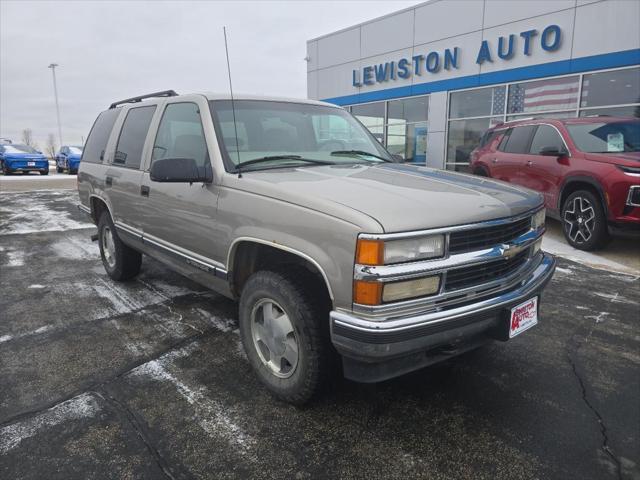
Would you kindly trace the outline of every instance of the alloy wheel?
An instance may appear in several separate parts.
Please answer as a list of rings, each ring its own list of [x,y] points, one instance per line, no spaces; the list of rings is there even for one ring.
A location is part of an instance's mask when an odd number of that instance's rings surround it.
[[[587,242],[591,239],[595,228],[595,224],[596,214],[593,206],[589,200],[580,196],[576,196],[565,210],[563,218],[564,223],[564,227],[570,239],[574,242],[579,244]]]
[[[103,253],[105,260],[110,268],[115,268],[116,262],[116,258],[115,245],[114,241],[113,234],[110,227],[106,226],[103,228],[102,239],[102,247]]]
[[[299,358],[299,348],[297,336],[288,315],[280,305],[272,299],[264,298],[256,303],[251,314],[251,335],[255,349],[262,363],[269,368],[272,374],[280,378],[288,378],[295,372]]]

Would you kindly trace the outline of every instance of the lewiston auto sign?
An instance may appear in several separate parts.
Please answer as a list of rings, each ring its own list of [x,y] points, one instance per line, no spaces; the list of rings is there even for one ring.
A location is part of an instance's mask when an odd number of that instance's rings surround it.
[[[460,53],[460,47],[448,48],[441,52],[433,51],[423,54],[416,55],[411,58],[404,58],[375,65],[366,66],[352,72],[352,87],[361,87],[385,82],[411,78],[413,75],[420,76],[424,74],[436,74],[442,70],[459,69]],[[552,52],[558,50],[561,44],[562,38],[561,28],[557,25],[549,25],[541,31],[534,29],[529,30],[507,36],[500,36],[493,48],[488,40],[483,40],[476,55],[476,63],[481,65],[487,62],[502,61],[507,61],[518,55],[530,56],[538,43],[543,51]]]

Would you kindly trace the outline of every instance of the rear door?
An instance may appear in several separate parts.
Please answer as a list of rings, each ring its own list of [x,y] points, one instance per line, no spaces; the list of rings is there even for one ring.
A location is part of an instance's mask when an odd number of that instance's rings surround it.
[[[210,123],[211,119],[207,103],[204,97],[191,99],[183,98],[167,103],[162,114],[153,143],[150,163],[142,177],[142,186],[145,195],[139,199],[145,207],[145,215],[143,225],[145,242],[149,242],[164,253],[170,252],[178,255],[190,262],[189,258],[201,261],[208,265],[223,266],[225,261],[220,243],[215,240],[216,215],[219,189],[215,183],[216,177],[213,184],[155,182],[150,179],[149,171],[154,161],[162,159],[193,158],[202,172],[212,169],[208,147],[214,140],[207,141],[203,127],[203,119]]]
[[[536,126],[531,125],[512,127],[504,136],[493,159],[491,169],[492,177],[512,183],[519,184],[523,184],[522,171],[526,163],[530,142]]]
[[[127,112],[121,127],[113,156],[110,165],[106,168],[105,190],[108,191],[112,206],[112,214],[116,225],[127,230],[135,235],[141,235],[142,229],[142,218],[144,214],[144,208],[140,201],[140,194],[142,173],[140,169],[150,125],[156,109],[156,104],[130,108]]]
[[[555,208],[557,198],[563,173],[569,166],[569,155],[557,157],[540,155],[540,151],[546,147],[552,147],[569,152],[558,130],[549,124],[539,124],[534,134],[529,149],[529,153],[522,176],[522,184],[527,187],[543,193],[546,207],[551,209]]]

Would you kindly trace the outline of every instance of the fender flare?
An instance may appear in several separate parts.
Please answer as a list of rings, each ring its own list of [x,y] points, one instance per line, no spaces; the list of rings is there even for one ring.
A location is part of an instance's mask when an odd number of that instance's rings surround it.
[[[599,196],[607,218],[609,218],[609,210],[605,195],[604,189],[598,180],[593,177],[586,175],[573,175],[564,179],[560,187],[560,193],[557,202],[557,208],[559,213],[561,214],[562,208],[561,200],[563,197],[565,189],[571,184],[580,183],[585,183],[595,188]]]

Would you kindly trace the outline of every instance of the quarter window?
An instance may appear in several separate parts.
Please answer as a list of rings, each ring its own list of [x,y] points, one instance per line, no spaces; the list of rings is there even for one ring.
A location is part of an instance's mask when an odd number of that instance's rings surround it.
[[[151,120],[156,109],[156,105],[152,106],[140,107],[130,109],[125,120],[119,137],[113,162],[114,164],[136,169],[140,166],[143,148]]]
[[[82,162],[97,163],[101,163],[103,159],[107,143],[115,121],[120,113],[122,109],[110,109],[101,113],[96,120],[88,136],[82,156]]]
[[[209,165],[209,158],[198,106],[193,103],[174,103],[168,105],[164,112],[153,147],[152,162],[159,159],[174,158],[186,158],[194,160],[199,168],[203,168]],[[242,138],[239,134],[239,143],[243,146]]]
[[[520,154],[528,153],[531,137],[536,126],[515,127],[511,132],[504,148],[504,152]]]
[[[538,155],[543,148],[548,147],[556,148],[559,152],[565,149],[563,141],[557,131],[553,127],[546,125],[539,125],[534,135],[529,151],[531,154]]]

